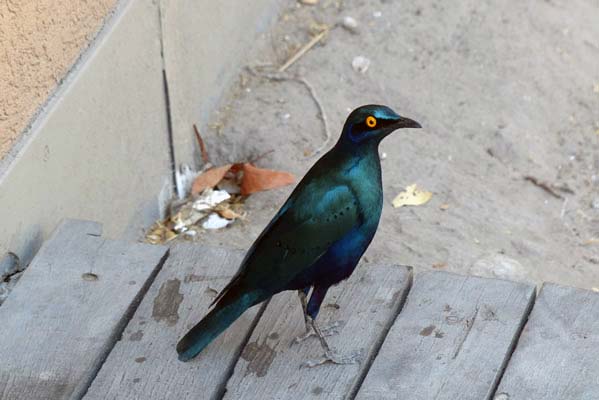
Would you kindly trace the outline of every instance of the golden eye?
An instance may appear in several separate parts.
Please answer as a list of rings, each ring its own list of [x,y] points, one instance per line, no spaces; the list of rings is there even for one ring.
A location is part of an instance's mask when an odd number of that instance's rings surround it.
[[[368,116],[366,119],[366,124],[369,128],[373,128],[377,125],[377,121],[375,117],[371,116]]]

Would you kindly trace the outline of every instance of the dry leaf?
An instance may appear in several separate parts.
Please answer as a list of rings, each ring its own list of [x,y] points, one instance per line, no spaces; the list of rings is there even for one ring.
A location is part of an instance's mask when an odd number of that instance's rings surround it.
[[[235,219],[242,218],[242,215],[239,214],[230,208],[230,204],[228,203],[221,203],[213,210],[215,211],[222,217],[231,220]]]
[[[438,262],[440,263],[436,263],[432,264],[432,267],[435,269],[441,269],[447,267],[447,263],[443,262]]]
[[[200,193],[204,190],[208,188],[212,188],[217,185],[231,168],[232,167],[231,163],[223,166],[219,167],[212,168],[202,173],[196,177],[192,185],[191,194],[194,195]]]
[[[160,221],[158,221],[151,227],[145,238],[146,242],[152,244],[162,244],[167,242],[173,239],[177,236],[177,233],[173,231]]]
[[[171,221],[173,224],[173,230],[178,233],[184,232],[188,230],[190,226],[194,225],[208,214],[208,211],[203,211],[197,210],[193,207],[193,203],[189,203],[181,207],[178,212],[171,217]]]
[[[439,209],[443,211],[445,211],[450,208],[449,204],[443,204],[439,206]]]
[[[415,206],[424,204],[430,200],[433,193],[422,190],[415,184],[406,187],[406,190],[397,195],[393,200],[392,205],[396,208],[401,207],[407,205],[411,205]]]
[[[248,163],[243,163],[243,176],[241,184],[241,194],[246,195],[260,191],[272,189],[291,184],[295,181],[295,177],[291,174],[286,172],[264,169],[258,168]]]

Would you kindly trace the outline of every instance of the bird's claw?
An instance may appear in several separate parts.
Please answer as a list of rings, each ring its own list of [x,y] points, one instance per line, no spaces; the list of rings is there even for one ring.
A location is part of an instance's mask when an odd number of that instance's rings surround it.
[[[297,337],[292,341],[291,345],[298,344],[302,342],[311,337],[319,337],[312,328],[308,328],[305,333]],[[340,325],[339,321],[336,321],[329,326],[321,330],[323,337],[327,337],[335,335],[339,333],[337,329]]]
[[[310,329],[303,334],[298,336],[291,342],[291,346],[295,345],[293,344],[298,344],[313,336],[316,336],[316,333],[312,330]]]
[[[356,352],[348,356],[339,356],[336,352],[332,351],[326,351],[323,357],[316,359],[311,360],[307,360],[301,364],[300,368],[311,368],[328,363],[339,365],[344,365],[361,363],[362,359],[362,355],[361,352]]]

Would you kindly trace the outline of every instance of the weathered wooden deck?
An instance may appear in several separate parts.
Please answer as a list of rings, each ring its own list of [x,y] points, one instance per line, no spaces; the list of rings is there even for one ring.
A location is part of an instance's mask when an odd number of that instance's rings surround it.
[[[320,346],[315,338],[293,345],[293,339],[304,331],[301,309],[295,293],[282,293],[268,303],[251,309],[196,359],[186,364],[178,361],[174,348],[179,337],[205,314],[209,303],[237,269],[242,252],[177,243],[169,252],[166,247],[124,243],[102,239],[98,224],[80,221],[65,221],[44,246],[0,310],[0,399],[306,399],[525,399],[599,399],[599,294],[551,284],[544,285],[536,299],[534,285],[437,272],[415,273],[401,266],[362,264],[348,281],[331,290],[318,318],[322,326],[338,323],[337,333],[328,339],[340,353],[360,352],[362,361],[353,365],[325,365],[313,368],[300,368],[305,360],[321,356]]]

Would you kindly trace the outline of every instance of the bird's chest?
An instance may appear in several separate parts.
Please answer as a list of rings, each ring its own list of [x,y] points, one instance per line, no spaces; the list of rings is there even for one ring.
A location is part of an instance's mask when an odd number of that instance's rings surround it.
[[[334,283],[347,278],[352,272],[360,258],[374,237],[381,215],[383,197],[382,192],[380,168],[376,165],[371,168],[365,168],[369,165],[358,165],[351,169],[347,170],[348,186],[350,186],[358,201],[359,216],[357,223],[353,229],[331,247],[323,261],[323,272],[326,272],[327,279]]]
[[[377,160],[370,160],[366,159],[346,170],[346,176],[349,184],[356,196],[359,206],[361,218],[361,225],[363,225],[365,232],[370,230],[373,235],[376,230],[381,214],[383,197],[381,179],[381,174],[380,165]]]

